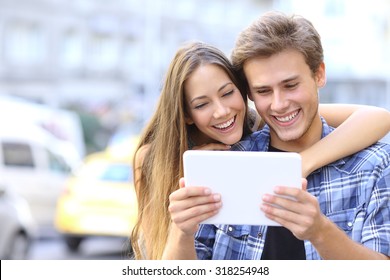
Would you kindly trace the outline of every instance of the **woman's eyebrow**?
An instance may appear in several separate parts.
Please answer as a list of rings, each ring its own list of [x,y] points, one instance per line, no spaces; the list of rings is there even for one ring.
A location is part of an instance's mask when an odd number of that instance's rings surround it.
[[[221,86],[218,90],[218,92],[222,91],[225,87],[231,84],[234,84],[231,82],[227,82],[227,83]]]
[[[191,104],[195,101],[200,99],[204,99],[208,97],[205,95],[201,95],[203,96],[198,96],[194,98],[190,101],[190,105]]]
[[[200,95],[202,96],[198,96],[194,98],[190,101],[190,105],[191,104],[195,101],[201,99],[207,98],[207,96],[205,95]],[[224,84],[218,89],[218,92],[222,91],[222,90],[228,86],[228,85],[233,84],[232,82],[228,82]]]

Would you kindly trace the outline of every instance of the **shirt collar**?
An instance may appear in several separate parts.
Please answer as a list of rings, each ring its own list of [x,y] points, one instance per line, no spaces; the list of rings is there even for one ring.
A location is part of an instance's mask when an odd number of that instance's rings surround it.
[[[322,132],[321,139],[329,135],[335,128],[332,127],[327,124],[326,120],[322,117],[321,116],[322,128]],[[259,132],[269,140],[270,138],[270,129],[268,125],[265,125],[261,132]],[[340,159],[335,161],[327,165],[328,166],[337,166],[344,165],[346,161],[342,158]],[[270,141],[261,141],[261,143],[258,143],[259,147],[264,148],[261,150],[268,150]],[[319,168],[317,170],[312,173],[314,173],[319,172]]]

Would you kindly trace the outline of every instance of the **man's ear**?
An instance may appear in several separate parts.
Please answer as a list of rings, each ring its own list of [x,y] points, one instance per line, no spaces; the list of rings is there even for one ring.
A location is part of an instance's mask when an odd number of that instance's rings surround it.
[[[251,92],[249,91],[248,90],[248,95],[247,95],[249,99],[253,102],[253,97]]]
[[[316,79],[317,85],[319,88],[324,87],[326,83],[326,77],[325,64],[326,63],[322,62],[319,67],[315,75]]]

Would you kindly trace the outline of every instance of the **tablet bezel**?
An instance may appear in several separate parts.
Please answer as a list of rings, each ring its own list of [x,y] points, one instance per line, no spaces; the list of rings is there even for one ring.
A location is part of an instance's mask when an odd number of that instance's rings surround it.
[[[301,188],[301,157],[298,153],[284,152],[255,152],[233,151],[217,151],[189,150],[184,153],[183,157],[185,182],[186,186],[205,186],[210,188],[213,192],[221,194],[222,206],[218,214],[202,222],[205,224],[229,224],[268,225],[279,226],[279,224],[267,218],[260,209],[262,201],[262,196],[266,193],[273,193],[274,186],[288,186]]]

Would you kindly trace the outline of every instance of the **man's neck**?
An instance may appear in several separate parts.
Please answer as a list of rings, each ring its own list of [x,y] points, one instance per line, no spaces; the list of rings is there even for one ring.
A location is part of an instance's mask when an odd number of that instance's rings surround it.
[[[320,117],[318,115],[313,121],[311,125],[307,131],[302,136],[295,140],[285,141],[281,140],[273,130],[270,131],[270,145],[277,149],[290,152],[300,152],[310,147],[321,139],[322,135],[322,122]]]

